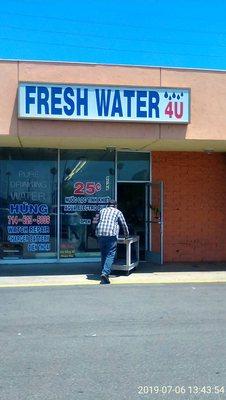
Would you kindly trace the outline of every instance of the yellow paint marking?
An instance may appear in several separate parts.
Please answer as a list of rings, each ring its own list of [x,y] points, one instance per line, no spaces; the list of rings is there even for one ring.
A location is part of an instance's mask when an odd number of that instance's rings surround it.
[[[12,288],[33,287],[40,287],[61,286],[74,286],[85,285],[89,286],[90,285],[109,286],[113,285],[134,284],[144,284],[148,285],[165,284],[203,284],[226,283],[226,280],[214,280],[210,281],[200,280],[196,280],[166,281],[141,281],[137,280],[139,281],[125,281],[111,282],[111,285],[100,285],[100,282],[98,281],[93,282],[81,281],[71,283],[69,282],[47,283],[26,283],[10,284],[0,285],[0,288]]]

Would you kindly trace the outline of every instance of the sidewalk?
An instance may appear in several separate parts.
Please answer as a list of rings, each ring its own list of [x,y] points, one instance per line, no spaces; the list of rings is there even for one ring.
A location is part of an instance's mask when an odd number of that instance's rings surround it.
[[[57,286],[92,285],[99,285],[100,280],[99,275],[100,268],[99,264],[72,264],[42,264],[0,265],[0,288],[15,287]],[[128,276],[119,273],[113,272],[110,278],[112,285],[123,284],[156,284],[205,283],[226,283],[226,263],[180,263],[176,264],[172,263],[166,264],[162,266],[141,262],[138,268]]]

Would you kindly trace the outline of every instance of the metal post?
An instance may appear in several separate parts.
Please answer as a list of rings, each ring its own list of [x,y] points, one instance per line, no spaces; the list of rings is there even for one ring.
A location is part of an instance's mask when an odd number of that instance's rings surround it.
[[[118,200],[117,197],[117,150],[115,150],[115,182],[114,180],[115,190],[114,197],[117,201]]]
[[[161,265],[162,265],[164,261],[163,258],[163,248],[164,240],[163,227],[164,223],[163,206],[163,183],[161,180],[160,185],[161,200],[160,210],[161,210],[160,233],[161,237],[160,235],[161,250],[160,261]]]
[[[60,149],[58,149],[58,154],[57,177],[57,260],[59,263],[60,259]]]

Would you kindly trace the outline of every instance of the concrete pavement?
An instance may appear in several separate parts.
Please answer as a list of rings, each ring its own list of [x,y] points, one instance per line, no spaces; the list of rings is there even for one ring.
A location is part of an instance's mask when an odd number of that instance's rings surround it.
[[[47,286],[62,286],[85,285],[99,285],[99,271],[100,269],[99,264],[91,265],[80,265],[72,264],[62,265],[58,264],[34,265],[27,265],[8,265],[0,266],[0,288],[9,287],[24,287]],[[110,278],[111,284],[115,285],[130,284],[161,284],[200,283],[226,283],[226,266],[224,263],[218,264],[165,264],[162,266],[145,263],[141,263],[137,269],[128,276],[124,275],[116,275],[112,274]]]
[[[225,284],[132,285],[85,286],[74,286],[23,288],[16,289],[12,288],[0,289],[0,316],[0,396],[1,400],[224,400],[226,395],[218,390],[226,390],[226,347],[225,343],[226,331],[225,309],[226,305]],[[170,387],[174,389],[167,394],[161,392],[162,387]],[[204,387],[203,391],[197,394],[196,386]],[[159,391],[154,393],[151,387],[160,387]],[[150,392],[143,391],[144,386]]]

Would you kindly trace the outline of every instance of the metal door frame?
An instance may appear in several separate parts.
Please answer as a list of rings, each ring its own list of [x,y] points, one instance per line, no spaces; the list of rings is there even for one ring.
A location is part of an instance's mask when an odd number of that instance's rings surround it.
[[[158,181],[154,182],[146,183],[146,189],[145,194],[146,198],[145,201],[146,205],[145,210],[145,218],[146,224],[145,239],[147,236],[147,245],[146,249],[147,255],[149,251],[151,254],[152,242],[152,236],[151,232],[153,221],[152,223],[150,219],[151,217],[150,208],[148,207],[152,194],[152,189],[155,185],[159,185],[160,193],[160,220],[157,222],[160,226],[160,253],[159,251],[160,257],[160,265],[162,265],[164,261],[163,256],[164,258],[163,244],[164,246],[164,223],[163,208],[164,210],[163,203],[163,182],[162,181]]]
[[[145,217],[145,221],[147,221],[149,209],[146,194],[147,194],[146,189],[148,187],[150,187],[151,183],[148,181],[123,181],[119,180],[121,181],[117,181],[116,188],[116,200],[118,200],[118,192],[117,188],[118,184],[131,184],[131,185],[135,184],[144,185],[144,192],[145,199],[144,197],[145,207],[144,215]],[[150,238],[149,232],[147,228],[147,223],[145,222],[144,232],[145,234],[145,255],[147,251],[148,251]]]

